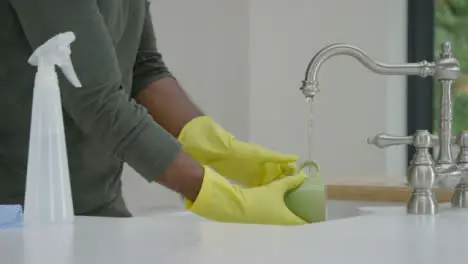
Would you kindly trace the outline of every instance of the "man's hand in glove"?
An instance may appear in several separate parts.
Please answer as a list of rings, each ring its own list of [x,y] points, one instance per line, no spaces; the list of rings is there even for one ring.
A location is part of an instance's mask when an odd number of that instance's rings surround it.
[[[217,124],[208,116],[200,116],[187,123],[182,130],[178,138],[183,144],[183,150],[201,163],[212,167],[222,175],[242,185],[249,187],[261,186],[267,184],[284,176],[293,174],[295,170],[295,163],[298,156],[278,153],[264,148],[258,145],[244,142],[236,140],[233,135],[224,130],[221,126]]]
[[[187,208],[194,213],[211,220],[226,222],[232,222],[258,224],[283,225],[301,225],[307,223],[290,211],[286,206],[284,200],[284,196],[286,192],[300,185],[306,178],[305,174],[300,174],[296,176],[286,177],[260,187],[246,188],[245,189],[230,183],[215,171],[205,166],[205,171],[202,185],[197,197],[194,202],[185,199]]]

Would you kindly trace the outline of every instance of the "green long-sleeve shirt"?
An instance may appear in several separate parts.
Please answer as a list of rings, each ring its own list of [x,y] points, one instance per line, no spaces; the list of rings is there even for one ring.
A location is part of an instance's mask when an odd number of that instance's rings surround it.
[[[149,181],[153,181],[164,171],[181,147],[177,140],[152,120],[144,107],[136,103],[133,98],[147,85],[160,78],[171,76],[157,49],[147,0],[0,0],[0,100],[0,204],[23,204],[24,198],[34,77],[37,69],[27,63],[28,58],[37,47],[56,34],[68,31],[75,32],[76,40],[72,45],[72,62],[83,87],[77,90],[59,73],[73,199],[76,214],[112,216],[131,216],[122,198],[121,187],[121,177],[123,162],[127,163]]]

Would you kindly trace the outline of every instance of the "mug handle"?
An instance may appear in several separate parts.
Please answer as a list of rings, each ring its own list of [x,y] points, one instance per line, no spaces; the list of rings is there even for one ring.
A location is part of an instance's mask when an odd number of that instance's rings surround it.
[[[301,164],[296,171],[296,174],[299,174],[304,168],[308,168],[312,167],[315,168],[316,172],[314,176],[316,176],[320,171],[321,170],[319,165],[314,161],[306,161],[302,163]]]

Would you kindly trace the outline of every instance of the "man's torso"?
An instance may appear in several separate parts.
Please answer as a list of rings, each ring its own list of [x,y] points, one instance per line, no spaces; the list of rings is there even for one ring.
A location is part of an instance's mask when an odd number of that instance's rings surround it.
[[[0,23],[3,28],[0,32],[0,204],[7,203],[22,204],[24,200],[30,122],[35,68],[29,65],[27,61],[32,51],[14,11],[7,0],[0,0]],[[121,176],[123,163],[91,137],[83,133],[75,124],[68,114],[64,111],[64,121],[71,181],[76,214],[116,216],[130,216],[121,196]],[[96,0],[113,42],[122,75],[122,89],[130,96],[132,80],[133,67],[140,39],[146,8],[146,0]],[[91,69],[100,65],[89,65]]]

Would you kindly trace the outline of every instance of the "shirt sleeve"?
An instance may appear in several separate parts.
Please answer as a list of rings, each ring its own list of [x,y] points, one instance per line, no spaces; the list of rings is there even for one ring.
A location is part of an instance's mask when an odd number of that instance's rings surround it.
[[[141,36],[139,49],[134,67],[134,71],[132,92],[132,96],[135,97],[146,87],[151,83],[165,77],[173,77],[173,76],[166,65],[160,52],[157,50],[156,39],[150,12],[150,5],[147,1],[146,15],[143,30]]]
[[[151,119],[144,107],[131,100],[121,87],[121,74],[112,39],[97,5],[97,1],[85,0],[37,0],[33,1],[25,0],[11,0],[10,2],[17,14],[25,35],[31,46],[31,52],[50,38],[62,32],[71,31],[76,35],[76,40],[71,47],[73,64],[83,87],[75,88],[59,73],[59,79],[63,106],[65,110],[84,133],[94,138],[110,151],[126,162],[148,181],[153,181],[166,170],[175,155],[180,149],[180,143],[171,135]]]

